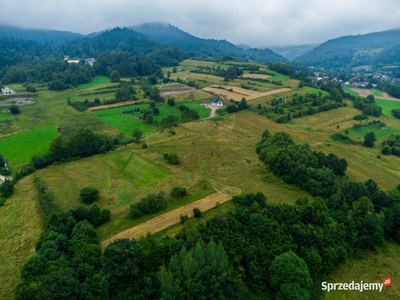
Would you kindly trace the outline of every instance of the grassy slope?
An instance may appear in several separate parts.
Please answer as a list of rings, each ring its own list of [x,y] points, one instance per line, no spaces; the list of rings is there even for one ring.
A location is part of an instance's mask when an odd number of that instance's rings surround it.
[[[77,87],[77,90],[85,89],[94,87],[105,84],[110,83],[110,79],[108,77],[104,76],[96,76],[98,77],[94,77],[91,82],[86,84],[82,84]]]
[[[145,124],[139,117],[142,116],[142,112],[136,112],[133,114],[122,114],[123,111],[133,108],[139,108],[141,111],[149,108],[149,104],[144,104],[140,105],[135,105],[95,111],[95,113],[100,119],[128,135],[131,136],[133,129],[138,128],[142,130],[143,134],[148,134],[154,132],[156,128],[152,125]],[[174,107],[159,103],[157,106],[161,113],[157,115],[153,115],[153,119],[156,120],[161,121],[161,119],[171,114],[179,117],[181,113],[179,110]]]
[[[48,149],[51,142],[54,138],[58,136],[57,130],[51,125],[48,125],[41,127],[28,131],[0,140],[0,145],[1,153],[6,156],[9,162],[11,167],[15,167],[29,162],[32,156],[36,154],[44,153]]]
[[[392,118],[396,118],[392,115],[391,111],[394,109],[399,109],[400,107],[400,102],[396,101],[384,100],[379,99],[375,99],[376,104],[381,107],[382,107],[382,114]]]
[[[4,206],[0,207],[0,288],[0,299],[11,299],[17,284],[21,282],[20,275],[20,269],[23,264],[35,251],[35,246],[42,231],[41,228],[42,222],[38,207],[36,191],[33,185],[32,175],[18,182],[13,196],[6,201]]]
[[[306,93],[318,95],[319,94],[319,90],[317,89],[306,86],[303,87],[299,89],[299,91],[306,92]],[[330,94],[326,91],[321,90],[322,96],[325,96]]]
[[[136,224],[137,220],[128,219],[129,206],[151,192],[164,191],[168,192],[175,186],[187,187],[193,197],[173,204],[178,206],[217,190],[226,190],[239,189],[243,193],[258,191],[264,192],[272,203],[292,203],[300,197],[312,198],[306,193],[286,184],[268,172],[254,150],[262,132],[267,128],[273,133],[277,131],[285,131],[291,134],[298,143],[310,143],[312,149],[335,153],[349,162],[348,175],[353,180],[365,180],[372,177],[385,189],[392,188],[398,184],[400,177],[400,159],[394,156],[384,157],[379,161],[375,156],[380,153],[380,146],[371,149],[356,145],[345,145],[331,140],[330,135],[334,132],[343,132],[354,124],[353,117],[360,111],[347,107],[302,118],[290,124],[278,124],[253,112],[246,111],[236,114],[234,126],[230,114],[211,120],[187,123],[175,128],[176,135],[172,136],[166,131],[150,137],[150,149],[141,149],[141,145],[131,145],[118,151],[48,168],[36,173],[48,183],[49,190],[55,194],[59,211],[80,203],[78,189],[91,184],[100,189],[101,197],[98,205],[112,209],[112,220],[99,228],[100,238],[104,239]],[[66,97],[75,97],[72,90],[60,92],[41,91],[38,98],[38,104],[27,108],[17,119],[0,128],[0,138],[12,134],[50,124],[61,128],[61,134],[67,134],[85,125],[99,132],[103,132],[112,136],[117,135],[119,131],[103,122],[92,112],[79,113],[66,105]],[[12,291],[17,280],[22,259],[9,272],[14,281],[1,282],[1,290]],[[35,225],[22,230],[16,230],[15,234],[33,238],[33,246],[41,231],[35,232],[41,225]],[[177,152],[182,162],[180,166],[169,166],[162,157],[165,152]],[[26,190],[29,195],[34,192],[28,177],[16,185],[16,193],[10,200]],[[186,65],[178,67],[179,73],[189,75],[188,70],[195,67],[193,62],[206,65],[210,62],[186,61]],[[400,130],[400,124],[397,119],[381,117],[388,127]],[[152,168],[151,176],[143,176],[143,181],[134,179],[142,172],[141,165]],[[2,218],[4,225],[13,228],[13,218]],[[201,84],[205,86],[215,83],[214,79],[202,78]],[[295,88],[299,82],[287,79],[283,84]],[[198,188],[205,180],[210,187],[207,193]],[[6,244],[2,249],[2,255],[14,255]],[[278,94],[255,101],[263,104]],[[31,248],[27,247],[20,250],[26,258]],[[27,211],[20,211],[15,207],[15,212],[24,216],[29,215]],[[228,84],[238,86],[245,81],[236,80]],[[272,89],[267,83],[257,88]],[[8,236],[2,235],[1,240],[9,240]],[[193,100],[176,98],[184,102]],[[228,207],[233,203],[226,203],[223,207]],[[18,208],[27,209],[27,204]],[[340,130],[335,129],[340,123]],[[362,139],[355,138],[359,143]]]
[[[350,258],[327,278],[327,282],[349,283],[353,281],[358,282],[362,281],[369,283],[382,283],[383,278],[389,277],[393,280],[393,284],[388,287],[383,286],[382,293],[374,291],[364,291],[361,293],[358,291],[333,291],[329,293],[326,293],[324,299],[329,300],[339,299],[344,300],[351,300],[364,299],[369,300],[380,299],[384,300],[395,299],[400,299],[400,290],[398,282],[400,277],[400,245],[393,243],[388,243],[387,248],[376,253],[372,252],[367,253],[364,257],[358,259]]]

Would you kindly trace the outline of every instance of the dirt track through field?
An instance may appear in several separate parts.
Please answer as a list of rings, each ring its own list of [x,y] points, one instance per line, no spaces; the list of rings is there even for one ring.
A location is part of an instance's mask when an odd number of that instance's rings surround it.
[[[202,90],[206,91],[210,91],[218,94],[219,95],[221,94],[229,99],[233,99],[237,101],[239,101],[244,97],[247,101],[260,98],[262,97],[285,92],[292,90],[288,88],[283,88],[274,90],[267,92],[261,92],[249,90],[237,87],[233,87],[229,86],[231,87],[224,87],[227,89],[222,89],[211,87],[207,87]],[[232,91],[227,90],[232,88]]]
[[[366,96],[373,94],[370,92],[372,91],[368,89],[356,88],[350,88],[350,89],[358,94],[362,97],[368,97]],[[383,91],[381,96],[374,96],[375,98],[380,99],[394,101],[400,101],[400,99],[395,98],[388,95],[388,94],[384,92]]]
[[[221,204],[226,202],[232,199],[232,195],[226,193],[218,192],[209,196],[191,203],[184,206],[161,215],[147,221],[117,234],[112,237],[105,240],[101,242],[101,246],[103,249],[110,243],[117,239],[124,238],[130,238],[128,239],[137,238],[141,235],[146,235],[148,232],[153,233],[158,232],[167,228],[180,222],[180,215],[188,215],[189,217],[193,217],[193,208],[197,207],[203,212],[214,208],[217,202]]]

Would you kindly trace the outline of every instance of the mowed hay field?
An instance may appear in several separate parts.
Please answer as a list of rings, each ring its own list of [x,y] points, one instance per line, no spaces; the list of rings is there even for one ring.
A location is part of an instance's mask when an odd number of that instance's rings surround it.
[[[15,291],[17,284],[21,282],[20,275],[21,267],[28,258],[35,253],[35,246],[42,232],[42,219],[40,215],[37,199],[37,193],[34,187],[32,176],[28,176],[19,181],[16,187],[14,194],[8,199],[0,209],[0,295],[0,299],[13,299],[13,295]]]
[[[274,90],[267,92],[260,92],[241,88],[232,86],[228,86],[224,88],[226,89],[222,89],[215,87],[208,87],[204,88],[205,91],[209,91],[217,94],[220,95],[222,94],[224,96],[228,99],[232,99],[238,101],[245,97],[247,101],[267,96],[289,91],[292,89],[287,88],[283,88]],[[230,92],[229,89],[233,89]]]
[[[384,100],[400,101],[400,99],[392,97],[385,92],[377,91],[379,90],[374,90],[359,88],[349,88],[354,92],[358,94],[358,95],[362,97],[366,97],[370,95],[374,95],[377,98]]]
[[[264,79],[271,77],[272,77],[271,75],[261,74],[254,74],[246,73],[241,76],[244,78],[249,78]]]
[[[32,156],[43,153],[47,151],[51,142],[54,138],[58,136],[57,130],[51,125],[48,125],[41,127],[15,135],[2,139],[0,139],[0,150],[1,154],[5,156],[9,162],[11,167],[16,167],[29,162]]]

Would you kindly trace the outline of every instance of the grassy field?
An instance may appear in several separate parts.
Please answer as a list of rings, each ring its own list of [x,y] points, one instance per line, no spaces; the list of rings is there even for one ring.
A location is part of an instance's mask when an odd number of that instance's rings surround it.
[[[124,177],[128,179],[133,183],[139,187],[147,186],[155,182],[169,177],[170,173],[165,169],[153,163],[149,160],[144,158],[129,151],[119,151],[102,157],[103,161],[110,166],[116,170]]]
[[[12,136],[0,140],[0,145],[1,153],[6,157],[9,162],[11,167],[15,167],[23,164],[28,163],[33,155],[43,153],[47,151],[50,144],[53,139],[58,136],[57,130],[51,125],[48,125],[41,127]]]
[[[380,139],[391,135],[392,134],[399,134],[400,132],[398,129],[390,128],[382,129],[377,126],[370,126],[366,127],[363,127],[357,130],[351,130],[349,131],[350,135],[352,135],[362,139],[364,138],[366,133],[370,132],[374,132],[377,139]]]
[[[373,177],[385,191],[394,187],[400,182],[400,158],[393,156],[384,156],[379,160],[381,136],[373,149],[361,146],[363,135],[352,135],[358,145],[348,145],[330,140],[332,133],[341,132],[352,127],[355,122],[352,118],[359,113],[348,100],[349,106],[297,119],[287,124],[279,124],[254,112],[246,110],[235,114],[235,125],[230,115],[180,124],[173,129],[177,134],[171,135],[167,130],[149,137],[149,149],[142,149],[142,144],[132,144],[109,153],[95,156],[64,164],[54,165],[34,173],[46,182],[49,193],[54,193],[57,211],[64,211],[73,206],[82,205],[78,192],[84,186],[94,186],[100,190],[99,206],[112,210],[111,220],[98,228],[100,239],[104,240],[122,231],[163,213],[200,199],[218,191],[234,194],[262,191],[266,196],[269,203],[293,203],[300,198],[312,199],[311,195],[282,181],[271,173],[259,159],[254,149],[265,128],[272,132],[285,131],[292,135],[296,143],[309,143],[313,150],[335,154],[346,159],[349,164],[347,173],[351,180],[364,181]],[[141,128],[144,133],[154,132],[156,128],[145,124],[139,119],[140,113],[122,116],[122,112],[132,107],[148,108],[149,104],[108,109],[94,112],[79,112],[67,105],[67,98],[76,99],[73,90],[54,92],[42,88],[37,97],[37,104],[28,107],[13,121],[0,122],[0,149],[5,154],[1,143],[12,138],[21,139],[17,133],[25,134],[41,128],[52,128],[52,134],[67,135],[84,126],[112,137],[130,135],[135,126]],[[35,192],[31,175],[16,184],[15,193],[0,210],[0,233],[0,298],[9,299],[19,280],[20,266],[32,252],[40,233],[42,221],[38,212]],[[164,191],[168,195],[175,186],[186,187],[190,196],[179,200],[168,196],[169,206],[163,211],[134,220],[129,217],[129,207],[149,193]],[[188,60],[183,62],[173,76],[187,75],[186,80],[194,80],[202,86],[219,85],[238,87],[249,80],[236,80],[225,84],[219,79],[204,77],[194,78],[197,74],[187,72],[199,65],[208,65],[212,63]],[[211,95],[201,91],[192,96],[188,94],[174,95],[175,101],[197,110],[202,118],[207,116],[210,110],[197,105],[209,99]],[[252,105],[263,104],[275,97],[290,96],[297,92],[298,81],[289,79],[282,75],[277,75],[283,82],[284,87],[289,86],[295,90],[255,99]],[[400,128],[399,120],[381,115],[381,119],[391,131],[398,132]],[[163,104],[158,104],[161,112],[157,119],[170,114],[181,115],[177,109]],[[252,86],[262,92],[282,87],[267,83],[251,81]],[[96,90],[96,86],[87,86],[84,90],[76,90],[79,101],[87,98],[91,100],[97,95],[81,95]],[[164,153],[177,153],[181,162],[178,166],[168,164],[163,157]],[[176,225],[158,234],[172,236],[180,230],[181,225]],[[207,217],[216,213],[214,208],[199,220],[193,219],[188,222],[204,222]],[[224,210],[235,205],[229,202],[222,205]],[[368,260],[362,259],[353,262],[368,263]],[[30,144],[22,149],[32,151]],[[345,276],[346,269],[341,269],[341,276]],[[104,97],[114,97],[112,91]],[[314,92],[307,89],[299,93]],[[23,158],[29,160],[32,153]],[[278,80],[273,76],[269,80]],[[382,266],[389,271],[390,267]]]
[[[374,283],[381,283],[385,277],[389,277],[393,280],[393,284],[388,287],[384,286],[381,293],[374,291],[364,291],[361,293],[358,291],[331,291],[330,293],[326,293],[324,299],[327,300],[334,300],[338,299],[343,300],[371,300],[380,299],[385,300],[400,299],[400,290],[398,282],[400,277],[400,245],[393,243],[388,243],[387,247],[375,253],[371,252],[367,253],[364,257],[358,259],[350,258],[342,265],[327,277],[327,282],[334,283],[349,283],[353,281],[357,282]]]
[[[157,129],[152,125],[146,124],[139,118],[143,114],[140,112],[136,112],[132,114],[122,114],[122,112],[131,108],[139,108],[141,111],[149,108],[149,104],[143,104],[139,105],[135,105],[124,107],[120,107],[109,109],[95,111],[95,113],[100,119],[114,127],[129,136],[131,136],[133,129],[138,128],[142,130],[143,134],[148,134],[152,133]],[[161,113],[157,115],[153,115],[153,119],[156,120],[161,121],[161,119],[171,114],[179,117],[181,113],[177,108],[162,104],[158,103],[157,106]]]
[[[317,89],[306,86],[304,86],[298,90],[306,93],[318,95],[319,94],[319,90]],[[322,96],[326,96],[330,94],[326,91],[321,90]]]
[[[396,101],[384,100],[379,99],[375,99],[376,104],[381,107],[382,107],[382,114],[392,118],[395,118],[391,112],[394,109],[400,109],[400,102]]]
[[[348,94],[352,95],[356,97],[358,97],[361,96],[357,93],[351,90],[348,86],[344,86],[343,89],[343,91],[346,93],[350,93]]]
[[[13,299],[13,294],[18,283],[21,283],[20,274],[20,270],[23,264],[31,255],[35,253],[35,247],[38,239],[42,232],[42,220],[39,211],[36,191],[34,187],[32,177],[26,177],[19,182],[15,191],[12,197],[8,199],[0,209],[0,276],[0,299]]]
[[[105,84],[110,83],[110,79],[108,77],[104,76],[96,76],[98,77],[94,77],[90,83],[82,84],[77,87],[77,90],[85,89],[90,88],[96,87],[100,85],[104,85]]]
[[[9,120],[13,120],[15,119],[14,117],[9,115],[9,114],[4,113],[0,113],[0,122],[3,121]]]

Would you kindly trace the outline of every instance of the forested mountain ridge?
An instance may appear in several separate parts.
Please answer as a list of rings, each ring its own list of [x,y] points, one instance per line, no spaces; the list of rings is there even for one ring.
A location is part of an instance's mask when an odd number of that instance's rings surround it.
[[[164,23],[145,23],[140,25],[129,27],[132,29],[143,34],[160,43],[166,45],[180,48],[185,51],[191,52],[198,57],[206,58],[211,57],[220,58],[227,54],[240,59],[264,62],[284,62],[288,60],[269,49],[258,49],[254,48],[246,50],[231,43],[225,40],[205,39],[196,37],[172,25]]]
[[[5,37],[33,41],[44,44],[58,44],[72,40],[77,39],[83,38],[84,35],[68,31],[49,30],[43,29],[33,29],[13,27],[13,26],[0,25],[0,37]]]
[[[386,31],[371,33],[363,35],[351,36],[346,36],[329,40],[305,54],[295,59],[295,61],[311,66],[327,68],[334,68],[355,67],[363,65],[392,64],[400,63],[400,56],[396,55],[399,51],[400,43],[400,28]]]
[[[303,44],[305,45],[301,45],[281,46],[282,47],[277,46],[273,46],[269,47],[271,50],[289,60],[293,60],[298,57],[304,55],[319,45],[320,44]]]

